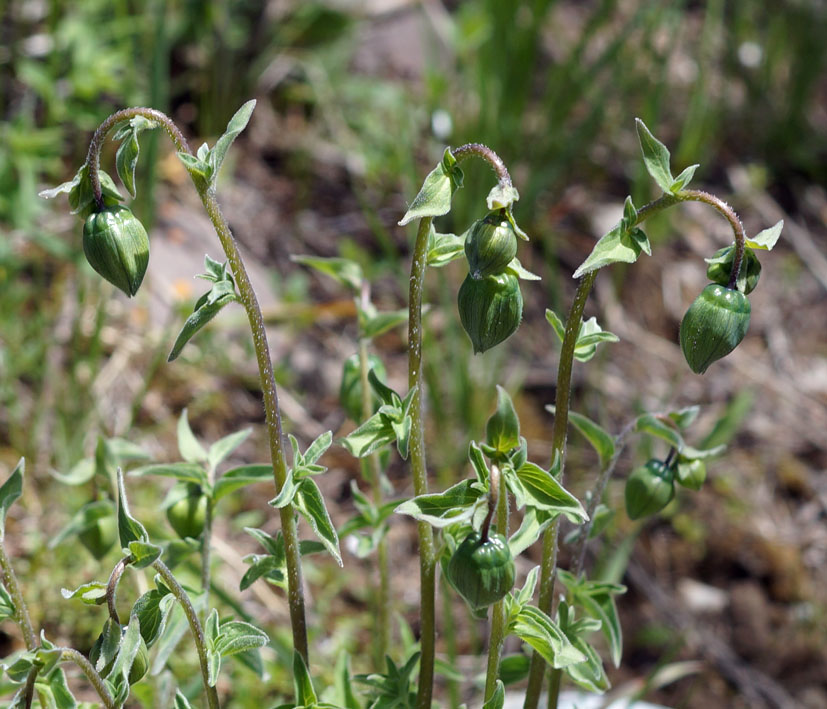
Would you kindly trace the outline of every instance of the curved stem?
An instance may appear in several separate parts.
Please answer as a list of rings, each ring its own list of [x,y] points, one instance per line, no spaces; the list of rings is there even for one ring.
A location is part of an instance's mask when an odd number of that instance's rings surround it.
[[[480,535],[480,542],[485,544],[489,539],[489,535],[490,527],[498,502],[500,491],[500,473],[497,465],[492,465],[489,476],[488,510],[482,525]],[[502,521],[500,512],[498,510],[498,527]],[[504,534],[499,529],[499,533]]]
[[[188,622],[195,643],[201,669],[202,679],[206,692],[210,709],[219,709],[219,703],[217,691],[209,682],[209,674],[205,635],[197,613],[188,595],[167,566],[162,561],[157,560],[152,565],[158,572],[164,582],[181,605]]]
[[[568,316],[558,367],[557,385],[553,434],[552,466],[559,459],[561,481],[564,473],[565,449],[569,406],[571,391],[571,378],[575,347],[586,302],[596,277],[597,271],[592,271],[581,278]],[[559,523],[559,516],[544,534],[538,608],[550,616],[554,587],[554,578],[556,570]],[[545,660],[536,651],[532,656],[524,709],[536,709],[539,699],[546,666]]]
[[[179,152],[190,152],[186,139],[172,120],[162,112],[152,108],[144,107],[134,107],[121,110],[109,116],[96,130],[91,140],[86,161],[95,201],[99,209],[103,207],[102,194],[99,173],[100,150],[107,134],[118,123],[140,116],[159,123],[163,126]]]
[[[424,380],[422,368],[422,295],[427,259],[427,245],[432,218],[424,218],[420,220],[413,254],[409,287],[408,354],[408,380],[409,390],[415,389],[410,409],[412,419],[409,445],[414,492],[417,497],[428,492],[423,416],[423,394]],[[420,634],[421,649],[419,682],[416,704],[417,709],[430,709],[433,689],[435,650],[435,567],[436,561],[432,529],[428,522],[418,522],[421,590]]]
[[[214,190],[205,183],[194,180],[196,189],[218,236],[231,268],[241,303],[245,309],[251,329],[262,389],[267,430],[275,485],[277,494],[281,491],[287,476],[279,402],[263,318],[259,304],[236,243],[218,204]],[[285,546],[289,603],[294,646],[308,664],[307,630],[302,582],[301,561],[296,520],[293,505],[287,505],[279,511]],[[100,147],[108,131],[118,123],[140,115],[163,125],[179,152],[190,152],[185,139],[175,124],[162,112],[150,108],[136,107],[119,111],[106,119],[93,136],[87,157],[87,163],[96,201],[101,204],[100,182],[98,172]]]
[[[493,604],[492,608],[485,691],[483,700],[488,701],[493,695],[496,689],[496,681],[498,676],[504,638],[505,624],[505,600],[504,599]],[[497,533],[507,538],[509,509],[508,494],[504,477],[499,476],[499,471],[496,466],[492,466],[491,475],[491,489],[498,488],[499,498],[497,505]]]
[[[118,706],[108,689],[102,678],[95,668],[87,658],[75,649],[66,647],[57,648],[61,653],[61,659],[65,658],[66,661],[70,661],[77,665],[85,675],[94,688],[100,698],[103,705],[107,709],[117,709]]]
[[[15,574],[5,550],[4,545],[0,539],[0,567],[4,584],[14,602],[15,620],[20,627],[27,650],[34,650],[38,645],[37,637],[34,631],[29,613]]]
[[[108,610],[110,617],[116,624],[120,626],[120,622],[116,606],[116,601],[117,587],[126,567],[133,560],[130,555],[119,560],[113,569],[108,580],[106,590],[106,598]]]
[[[472,156],[480,158],[489,163],[497,175],[500,184],[507,185],[512,185],[511,177],[502,159],[490,147],[477,143],[468,143],[450,151],[458,163]]]

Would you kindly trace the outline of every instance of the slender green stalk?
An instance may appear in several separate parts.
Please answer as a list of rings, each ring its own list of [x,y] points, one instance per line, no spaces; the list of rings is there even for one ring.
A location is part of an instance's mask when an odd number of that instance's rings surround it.
[[[569,314],[558,367],[556,402],[552,447],[552,463],[559,455],[561,483],[564,474],[565,452],[574,350],[584,308],[598,271],[592,271],[581,278]],[[665,194],[639,209],[631,226],[635,226],[657,213],[676,204],[687,201],[698,201],[713,207],[728,220],[734,234],[736,248],[730,284],[733,288],[742,264],[746,238],[743,227],[732,208],[714,195],[699,190],[683,190],[675,194]],[[538,608],[551,615],[557,559],[559,517],[544,534]],[[537,709],[545,670],[545,661],[535,651],[531,662],[524,709]],[[552,670],[548,709],[556,709],[563,670]]]
[[[126,567],[132,560],[131,555],[123,558],[115,565],[107,583],[106,592],[106,598],[108,610],[111,619],[118,625],[120,625],[120,621],[116,605],[117,586],[124,572]]]
[[[27,650],[34,650],[38,645],[37,637],[34,631],[28,609],[10,561],[5,551],[4,545],[0,539],[0,567],[4,584],[14,603],[15,614],[14,618],[21,630]]]
[[[205,514],[205,522],[203,531],[201,537],[201,584],[202,590],[205,594],[209,594],[210,587],[211,567],[211,544],[213,513],[213,501],[208,499]],[[214,471],[210,470],[208,473],[209,483],[212,486],[214,479]],[[209,604],[210,603],[206,603],[204,608],[205,618]]]
[[[505,603],[504,599],[495,603],[492,607],[486,680],[484,700],[488,701],[493,695],[496,689],[496,681],[498,676],[504,638],[505,624]],[[508,494],[504,476],[500,476],[497,466],[492,466],[491,473],[491,482],[499,487],[499,498],[497,502],[497,533],[507,538],[508,532],[509,509]]]
[[[115,701],[102,678],[95,668],[87,658],[75,649],[66,647],[61,647],[57,648],[61,653],[61,660],[71,661],[77,665],[86,676],[100,698],[103,705],[107,709],[117,709],[118,705]]]
[[[417,497],[428,492],[423,418],[422,317],[421,307],[425,272],[427,264],[427,245],[432,218],[424,218],[420,220],[412,261],[410,280],[408,330],[409,348],[408,375],[409,390],[415,389],[410,411],[411,416],[410,453],[414,493]],[[418,522],[420,566],[421,600],[420,621],[420,642],[421,648],[419,681],[416,705],[417,709],[430,709],[433,689],[435,653],[435,568],[436,560],[432,528],[427,522]]]
[[[383,535],[377,546],[377,567],[379,582],[376,591],[376,634],[375,643],[376,667],[379,672],[384,665],[384,657],[388,653],[390,626],[390,582],[387,538]],[[369,372],[368,341],[365,337],[359,339],[360,374],[362,398],[362,416],[365,421],[372,415],[372,395],[368,377]],[[369,475],[374,503],[379,506],[382,502],[381,478],[382,474],[381,465],[378,453],[374,453],[369,456],[368,465],[370,471]],[[367,292],[363,289],[363,300],[370,301]]]
[[[195,643],[200,665],[203,682],[207,696],[210,709],[219,709],[219,701],[216,689],[209,682],[209,673],[205,635],[197,613],[188,595],[167,566],[162,561],[158,560],[152,564],[164,582],[181,605],[188,622]]]
[[[201,181],[193,181],[218,236],[231,268],[241,303],[247,314],[250,325],[262,389],[270,451],[276,492],[280,492],[287,477],[287,466],[284,451],[282,426],[276,385],[263,318],[259,304],[236,243],[218,204],[214,190]],[[308,663],[307,630],[299,545],[296,518],[293,506],[288,504],[279,511],[285,546],[289,604],[294,647]],[[138,107],[121,110],[107,118],[93,135],[87,158],[90,177],[97,204],[102,202],[98,171],[100,148],[106,133],[118,123],[139,115],[163,125],[179,152],[189,152],[186,140],[172,121],[163,113],[154,109]]]

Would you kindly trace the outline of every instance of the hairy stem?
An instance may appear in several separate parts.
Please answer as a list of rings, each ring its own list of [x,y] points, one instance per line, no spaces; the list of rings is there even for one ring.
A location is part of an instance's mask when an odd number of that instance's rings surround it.
[[[553,440],[552,466],[559,458],[561,481],[564,471],[565,447],[571,389],[571,378],[575,347],[586,302],[596,277],[596,271],[592,271],[581,278],[568,317],[558,367]],[[554,588],[554,578],[556,570],[559,523],[559,516],[544,534],[538,607],[544,612],[550,615]],[[532,657],[525,700],[524,709],[536,709],[539,700],[546,664],[542,657],[536,651]]]
[[[259,304],[234,238],[218,204],[214,189],[202,181],[193,179],[195,186],[218,236],[231,268],[241,303],[247,314],[251,330],[262,389],[267,430],[276,492],[280,493],[287,475],[280,410],[276,385],[263,318]],[[289,604],[294,646],[308,664],[307,630],[297,525],[293,505],[287,505],[279,510],[285,545]],[[179,152],[190,152],[186,140],[172,121],[164,114],[154,108],[128,108],[113,114],[98,128],[91,141],[87,161],[90,177],[97,202],[101,204],[100,182],[98,172],[100,148],[103,140],[109,130],[118,123],[140,115],[163,125]]]
[[[486,681],[484,696],[484,700],[488,701],[495,693],[504,638],[505,622],[505,603],[504,599],[495,603],[492,607],[488,654]],[[492,466],[491,473],[491,483],[499,488],[499,498],[497,502],[497,533],[507,538],[509,510],[508,494],[504,476],[499,476],[497,466]]]
[[[0,567],[2,571],[3,582],[14,603],[15,614],[14,618],[21,630],[27,650],[34,650],[38,645],[37,637],[34,631],[28,610],[15,574],[5,550],[4,545],[0,539]]]
[[[412,419],[410,437],[410,454],[414,493],[417,497],[428,492],[423,419],[423,390],[424,382],[422,362],[422,295],[427,259],[427,245],[432,218],[422,218],[419,223],[412,261],[409,289],[409,307],[408,338],[409,342],[408,377],[409,390],[415,389],[410,411]],[[435,650],[435,567],[436,561],[432,529],[428,522],[418,522],[421,590],[420,635],[421,648],[419,681],[416,705],[417,709],[430,709],[433,689]]]
[[[450,151],[458,163],[472,156],[480,158],[489,163],[497,175],[499,183],[509,187],[512,183],[510,175],[502,159],[490,147],[477,143],[468,143]]]
[[[119,560],[113,569],[108,580],[106,590],[106,598],[108,610],[111,619],[119,626],[120,622],[116,605],[117,587],[126,567],[133,560],[130,555]]]
[[[390,614],[390,583],[387,538],[383,534],[377,546],[377,561],[379,581],[376,591],[377,608],[376,617],[376,630],[375,649],[377,670],[381,671],[389,646]],[[372,414],[373,399],[368,377],[369,371],[368,340],[362,336],[359,341],[359,354],[362,401],[362,417],[365,422]],[[382,475],[381,465],[378,452],[369,455],[370,480],[374,504],[381,505],[382,501],[381,479]],[[363,286],[363,306],[369,302],[368,284]]]
[[[87,658],[75,649],[66,647],[57,648],[61,654],[61,660],[70,661],[77,665],[85,675],[96,691],[106,709],[114,709],[118,706],[108,689],[102,678],[95,668]]]
[[[203,683],[206,691],[210,709],[219,709],[219,703],[217,691],[209,682],[209,674],[205,635],[197,613],[188,595],[167,566],[162,561],[158,560],[153,563],[153,567],[159,574],[165,584],[170,590],[180,604],[188,621],[195,644],[199,660]]]

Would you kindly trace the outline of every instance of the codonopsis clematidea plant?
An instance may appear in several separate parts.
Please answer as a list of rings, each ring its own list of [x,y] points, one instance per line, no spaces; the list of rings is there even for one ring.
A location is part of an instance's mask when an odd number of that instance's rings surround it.
[[[223,658],[234,656],[255,669],[257,649],[269,642],[267,634],[252,623],[220,616],[210,599],[211,535],[218,502],[246,484],[272,479],[281,528],[275,537],[259,529],[247,529],[266,552],[249,556],[241,590],[262,578],[285,589],[292,627],[294,700],[280,707],[432,707],[437,659],[436,570],[467,604],[473,617],[489,619],[488,653],[482,702],[487,709],[504,706],[504,681],[528,680],[524,706],[536,708],[545,678],[549,677],[549,707],[555,707],[563,678],[597,693],[610,684],[592,635],[601,632],[614,665],[621,660],[621,631],[615,600],[625,587],[588,578],[584,550],[616,512],[603,503],[605,489],[628,437],[638,432],[661,441],[667,452],[633,470],[626,484],[626,512],[633,520],[656,514],[674,497],[676,485],[698,490],[705,477],[705,461],[721,449],[700,450],[685,444],[683,432],[697,416],[697,407],[637,415],[614,435],[570,408],[573,361],[588,362],[598,346],[618,339],[582,314],[599,269],[616,262],[632,263],[651,247],[640,225],[650,216],[685,201],[705,202],[724,216],[733,230],[733,243],[708,259],[710,283],[689,308],[680,328],[680,344],[692,372],[701,373],[736,347],[748,331],[750,308],[747,296],[758,282],[760,267],[755,251],[771,249],[780,234],[781,223],[748,240],[733,209],[712,194],[687,188],[696,165],[672,177],[669,152],[639,120],[638,129],[645,165],[664,195],[639,209],[627,198],[621,218],[573,275],[580,281],[566,321],[548,309],[546,319],[561,342],[550,459],[545,465],[531,461],[511,396],[501,387],[483,436],[468,445],[472,477],[439,492],[429,492],[426,456],[422,302],[426,271],[465,257],[469,271],[457,294],[459,321],[478,354],[514,336],[523,318],[522,281],[538,280],[517,259],[518,242],[528,238],[512,216],[518,193],[501,158],[479,143],[446,150],[399,224],[417,222],[407,311],[379,312],[359,265],[345,259],[296,258],[334,277],[354,294],[358,315],[358,352],[344,364],[341,405],[359,425],[340,442],[352,454],[366,460],[363,471],[371,496],[352,486],[358,514],[336,531],[315,477],[326,470],[318,461],[334,440],[331,431],[319,436],[304,452],[291,435],[292,464],[288,466],[277,392],[262,315],[238,249],[216,200],[216,177],[231,144],[249,122],[255,102],[241,107],[213,148],[204,143],[194,155],[170,118],[151,108],[130,108],[113,114],[95,131],[86,161],[72,181],[43,193],[47,198],[67,193],[72,211],[83,219],[83,249],[92,268],[131,298],[140,288],[149,260],[149,235],[126,206],[113,180],[98,166],[102,142],[111,130],[120,143],[115,160],[119,178],[133,198],[141,132],[161,127],[171,137],[215,228],[226,262],[206,258],[207,291],[195,304],[169,354],[170,361],[224,306],[237,301],[248,316],[261,382],[271,460],[265,464],[240,466],[220,473],[220,467],[250,431],[238,431],[206,447],[193,435],[185,411],[178,422],[179,463],[145,464],[133,474],[170,476],[178,481],[163,504],[170,525],[181,539],[157,545],[130,511],[121,467],[146,456],[124,439],[100,439],[94,457],[76,467],[64,481],[79,485],[100,478],[110,488],[79,511],[56,541],[75,535],[99,559],[116,543],[123,552],[106,581],[86,583],[64,596],[107,606],[108,616],[88,658],[71,648],[59,647],[35,632],[9,558],[0,544],[3,581],[0,615],[19,624],[27,648],[4,665],[8,678],[19,685],[14,706],[77,706],[59,664],[70,660],[79,666],[106,707],[122,706],[145,674],[150,655],[160,671],[180,638],[172,610],[180,607],[178,629],[188,627],[200,665],[203,695],[211,709],[221,704],[217,684]],[[340,565],[339,538],[356,533],[360,556],[377,556],[375,673],[351,676],[345,656],[337,669],[337,686],[317,691],[311,679],[301,555],[328,551]],[[419,639],[399,650],[391,640],[392,591],[387,532],[393,511],[414,517],[418,523],[420,579]],[[497,177],[480,218],[462,235],[437,233],[433,219],[446,215],[463,180],[462,165],[472,157],[486,162]],[[596,449],[601,468],[583,502],[564,488],[568,422]],[[368,351],[375,336],[408,322],[408,389],[403,396],[388,386],[382,361]],[[154,586],[132,603],[126,623],[120,617],[116,593],[125,570],[154,568]],[[391,444],[409,464],[415,497],[395,500],[385,472]],[[4,533],[6,511],[22,495],[23,460],[0,489],[0,541]],[[201,588],[185,588],[171,569],[187,553],[201,554]],[[573,567],[565,571],[556,566],[561,519],[572,523]],[[514,559],[535,543],[542,543],[542,564],[518,580]],[[502,658],[504,638],[518,636],[527,651]],[[297,516],[306,518],[318,540],[298,540]],[[177,687],[171,702],[184,709],[196,698]],[[509,519],[516,509],[522,516],[514,531]]]

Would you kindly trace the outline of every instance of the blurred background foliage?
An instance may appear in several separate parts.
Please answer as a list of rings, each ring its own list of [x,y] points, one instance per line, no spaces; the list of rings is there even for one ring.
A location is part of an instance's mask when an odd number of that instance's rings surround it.
[[[563,311],[571,292],[569,274],[589,250],[599,205],[618,206],[629,191],[639,206],[654,195],[638,153],[632,118],[639,115],[672,150],[675,167],[700,162],[696,181],[730,193],[730,169],[746,167],[753,186],[804,223],[818,224],[827,174],[827,6],[818,0],[675,1],[605,0],[362,0],[145,0],[3,0],[0,14],[0,465],[26,454],[37,487],[28,510],[44,510],[61,498],[66,518],[88,498],[88,490],[54,490],[47,470],[68,470],[93,448],[99,434],[136,436],[159,456],[170,455],[169,421],[186,404],[199,432],[218,433],[238,428],[237,414],[257,422],[254,378],[235,371],[235,358],[248,356],[244,342],[229,351],[221,333],[208,332],[181,370],[161,366],[179,310],[159,325],[147,308],[133,312],[87,269],[79,252],[78,225],[57,205],[38,199],[37,191],[68,179],[84,158],[91,132],[108,114],[125,105],[150,105],[168,112],[193,139],[215,139],[237,107],[252,96],[260,101],[253,124],[231,156],[240,188],[234,188],[227,168],[222,189],[260,192],[281,205],[282,222],[262,224],[243,212],[244,199],[232,197],[241,240],[273,273],[277,306],[270,316],[296,351],[312,351],[305,371],[296,353],[280,363],[280,377],[314,419],[336,425],[335,392],[310,389],[314,360],[329,362],[333,373],[315,383],[334,381],[345,347],[310,301],[343,298],[289,263],[288,254],[310,251],[359,259],[388,308],[404,304],[409,236],[394,224],[445,145],[484,141],[503,156],[522,195],[516,215],[533,240],[522,262],[545,279],[526,304]],[[544,325],[517,335],[524,340],[469,363],[470,347],[452,317],[459,270],[431,284],[437,305],[425,342],[435,435],[432,464],[443,485],[457,477],[469,436],[479,435],[491,404],[494,382],[520,387],[543,404],[551,400],[553,375]],[[135,210],[149,228],[165,221],[158,214],[186,190],[158,134],[144,138]],[[19,521],[30,533],[17,553],[29,563],[30,589],[77,585],[73,555],[58,548],[56,564],[37,556],[44,537],[36,523]],[[471,166],[445,230],[465,231],[492,182],[484,170]],[[735,398],[708,425],[710,441],[731,441],[750,410],[751,399]],[[36,614],[57,631],[91,643],[93,627],[70,628],[46,599]],[[653,244],[670,245],[674,260],[688,256],[668,218],[649,226]],[[637,303],[653,278],[624,282],[624,268],[609,276],[617,298]],[[600,393],[584,404],[615,429],[621,424]],[[226,535],[263,514],[240,500]],[[804,266],[790,258],[777,265],[780,281],[795,286]],[[595,381],[611,384],[613,371],[605,353],[595,360]],[[313,603],[320,615],[339,609],[334,593],[321,591]],[[387,356],[401,360],[405,345],[395,335],[380,342]],[[322,564],[307,575],[322,590],[336,572]],[[119,379],[113,356],[128,358],[132,376]],[[225,402],[216,392],[237,388],[250,396]],[[673,336],[677,324],[660,319],[652,327]],[[698,539],[681,517],[679,537]],[[335,643],[353,643],[341,625]],[[624,401],[635,408],[645,396],[634,393]],[[575,442],[572,461],[589,460]],[[72,580],[54,580],[63,568],[72,569]],[[218,372],[218,390],[209,387],[211,367]],[[96,573],[92,559],[83,560],[83,572]],[[809,440],[817,460],[825,451]],[[717,492],[732,500],[723,481]],[[809,348],[823,358],[823,343]]]

